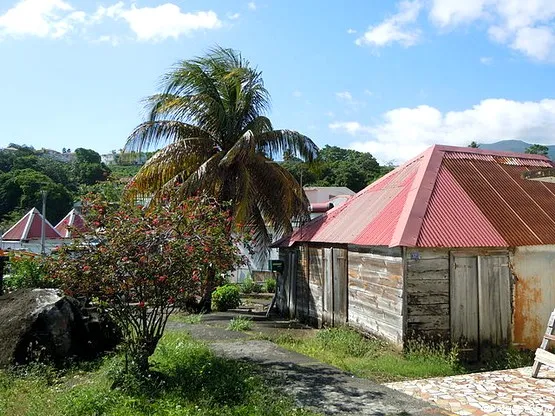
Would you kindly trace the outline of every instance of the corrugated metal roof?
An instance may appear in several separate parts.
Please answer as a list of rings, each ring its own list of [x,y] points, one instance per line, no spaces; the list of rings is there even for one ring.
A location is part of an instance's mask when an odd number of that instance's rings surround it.
[[[417,246],[424,247],[480,247],[487,241],[489,246],[506,247],[507,243],[483,213],[470,198],[468,194],[461,188],[455,178],[446,168],[442,167],[439,172],[433,194],[430,199],[428,207],[419,236]],[[461,215],[462,211],[466,215]]]
[[[545,244],[555,244],[555,185],[525,180],[521,176],[524,171],[541,167],[552,167],[553,163],[544,156],[445,146],[434,146],[422,154],[391,172],[383,178],[364,189],[343,205],[333,209],[323,216],[307,224],[287,238],[282,240],[280,245],[285,246],[304,241],[341,244],[437,247],[500,247]]]
[[[53,228],[64,238],[71,238],[71,232],[69,228],[75,228],[82,231],[85,227],[85,223],[83,218],[74,208]]]
[[[2,235],[2,239],[6,241],[36,240],[41,238],[42,230],[42,216],[38,210],[33,208],[13,226]],[[45,219],[45,239],[61,239],[60,235],[49,222]]]

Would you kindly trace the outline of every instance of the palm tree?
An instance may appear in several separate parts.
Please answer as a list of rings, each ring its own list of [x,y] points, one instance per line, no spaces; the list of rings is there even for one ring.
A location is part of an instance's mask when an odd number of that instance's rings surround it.
[[[204,192],[222,202],[230,202],[232,215],[236,225],[243,225],[253,233],[255,241],[260,245],[269,243],[270,237],[266,226],[272,227],[276,235],[292,231],[291,218],[307,215],[308,202],[301,187],[290,173],[271,159],[286,150],[309,162],[316,157],[318,149],[311,139],[295,131],[287,130],[274,130],[270,121],[264,114],[269,108],[269,94],[264,86],[260,71],[254,68],[237,51],[216,47],[205,56],[180,62],[162,78],[162,92],[147,98],[147,121],[137,126],[128,139],[125,151],[140,151],[150,146],[166,145],[146,162],[135,177],[131,194],[151,194],[158,198],[165,189],[176,189],[180,196],[185,197]]]

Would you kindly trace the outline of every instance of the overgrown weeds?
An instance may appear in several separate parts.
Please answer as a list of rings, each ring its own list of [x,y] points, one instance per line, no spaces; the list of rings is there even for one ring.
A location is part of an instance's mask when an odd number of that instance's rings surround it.
[[[151,372],[142,376],[122,373],[124,365],[122,356],[112,356],[99,361],[97,366],[89,369],[78,367],[62,372],[53,373],[43,367],[44,373],[36,369],[31,371],[14,373],[0,372],[0,414],[15,416],[40,416],[46,414],[54,416],[79,416],[102,415],[110,416],[137,415],[160,415],[168,416],[193,414],[206,416],[219,415],[307,415],[311,414],[296,407],[291,399],[277,391],[277,387],[264,379],[257,368],[248,364],[215,356],[204,344],[192,340],[187,336],[174,331],[165,334],[151,360]]]
[[[449,349],[443,344],[430,345],[422,341],[411,341],[403,353],[391,344],[378,338],[368,338],[347,327],[322,329],[313,337],[303,338],[287,333],[277,336],[273,340],[282,346],[313,357],[343,369],[357,376],[371,379],[378,382],[384,382],[418,378],[455,375],[463,371],[459,363],[456,350]]]
[[[250,318],[241,316],[237,316],[230,320],[230,321],[227,327],[227,330],[234,331],[247,331],[252,329],[252,321]]]
[[[204,313],[187,313],[177,312],[172,314],[169,318],[169,322],[176,322],[190,324],[199,324],[201,323],[204,316]]]

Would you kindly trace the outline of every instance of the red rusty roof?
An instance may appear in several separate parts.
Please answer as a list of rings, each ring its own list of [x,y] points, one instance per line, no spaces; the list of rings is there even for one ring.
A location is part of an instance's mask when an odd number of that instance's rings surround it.
[[[84,220],[80,214],[74,209],[72,209],[55,227],[56,231],[64,238],[71,238],[71,232],[70,228],[75,228],[79,230],[83,230],[85,228],[85,224]]]
[[[33,208],[14,225],[2,235],[2,239],[8,241],[20,241],[41,239],[42,229],[42,216],[36,208]],[[45,219],[45,239],[58,239],[62,238],[60,235],[49,222]]]
[[[344,204],[315,219],[276,244],[278,246],[289,246],[299,242],[314,242],[340,244],[423,247],[506,247],[545,244],[555,244],[555,184],[524,180],[520,177],[524,171],[545,167],[552,167],[553,163],[545,156],[491,151],[477,149],[435,145],[361,191]]]

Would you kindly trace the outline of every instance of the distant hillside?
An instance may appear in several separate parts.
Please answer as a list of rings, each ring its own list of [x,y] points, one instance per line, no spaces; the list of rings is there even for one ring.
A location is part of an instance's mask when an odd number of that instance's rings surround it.
[[[511,152],[524,153],[526,149],[534,143],[529,143],[519,140],[504,140],[497,142],[493,143],[485,144],[480,143],[480,148],[488,150],[506,151]],[[549,150],[548,156],[553,160],[555,160],[555,145],[546,145]]]

